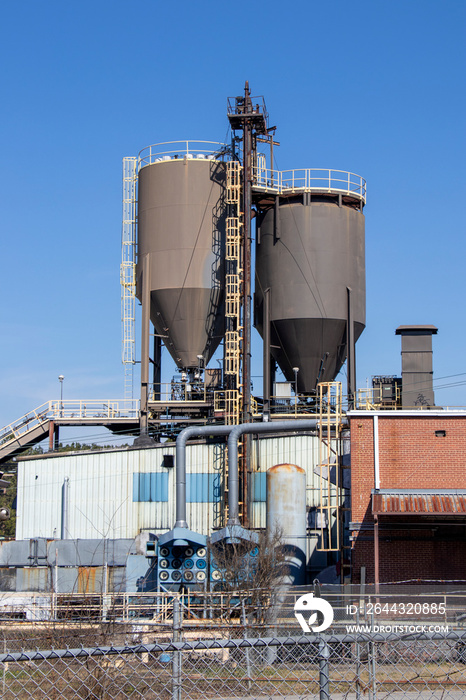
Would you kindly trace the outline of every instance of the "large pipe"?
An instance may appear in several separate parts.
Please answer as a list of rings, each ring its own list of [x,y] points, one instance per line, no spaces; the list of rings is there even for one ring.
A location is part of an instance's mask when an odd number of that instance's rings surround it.
[[[228,439],[228,473],[229,477],[228,486],[228,493],[229,515],[227,526],[240,525],[239,516],[239,497],[238,442],[239,438],[244,434],[251,433],[255,434],[269,432],[306,430],[313,429],[317,426],[318,419],[297,419],[274,422],[252,423],[236,426],[232,426]]]
[[[175,527],[187,528],[186,515],[186,444],[189,438],[210,435],[229,435],[228,442],[228,456],[229,472],[228,493],[229,515],[227,526],[240,525],[239,516],[239,480],[238,457],[238,441],[242,434],[256,434],[269,432],[292,431],[299,431],[315,429],[318,423],[318,419],[297,419],[263,423],[251,423],[234,426],[217,425],[213,426],[187,427],[179,434],[176,443],[176,520]]]
[[[192,437],[199,437],[207,435],[227,435],[236,426],[214,425],[209,426],[204,426],[188,427],[181,431],[178,436],[176,442],[176,518],[175,527],[187,528],[186,515],[186,443]]]

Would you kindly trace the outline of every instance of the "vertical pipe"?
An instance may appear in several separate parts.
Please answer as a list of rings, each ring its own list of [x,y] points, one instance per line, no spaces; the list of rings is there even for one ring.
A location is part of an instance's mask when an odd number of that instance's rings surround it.
[[[373,428],[374,434],[373,438],[374,460],[374,486],[375,490],[380,490],[380,473],[379,450],[379,433],[378,416],[374,414],[373,419]]]
[[[280,218],[279,211],[280,213],[279,204],[279,197],[277,194],[274,201],[274,220],[273,218],[274,226],[274,241],[280,240]]]
[[[180,527],[187,528],[186,515],[186,443],[190,437],[207,435],[212,436],[223,435],[227,435],[233,430],[235,426],[214,425],[209,426],[187,427],[179,433],[176,442],[176,466],[175,470],[176,488],[176,518],[175,527]]]
[[[376,513],[374,516],[374,571],[375,593],[378,594],[379,592],[380,575],[379,568],[379,527],[378,516]]]
[[[244,226],[243,259],[244,276],[243,285],[243,416],[242,423],[251,423],[250,389],[251,377],[250,337],[251,315],[251,178],[252,124],[246,116],[244,121],[243,134],[243,215]],[[245,92],[245,111],[247,115],[251,112],[252,108],[248,83],[246,81]]]
[[[142,302],[141,357],[141,391],[139,421],[139,429],[140,433],[134,442],[134,446],[148,446],[154,444],[148,433],[148,398],[149,376],[150,314],[150,254],[148,253],[142,257],[142,293],[141,298]]]
[[[349,411],[354,407],[355,377],[355,351],[354,328],[353,315],[352,292],[351,288],[347,287],[347,383],[348,405]]]
[[[271,395],[270,404],[271,406],[274,405],[274,393],[273,395],[275,385],[276,377],[276,363],[275,361],[271,356],[270,361],[270,384],[272,396]]]
[[[252,195],[251,191],[252,179],[252,122],[248,117],[252,112],[252,107],[248,81],[245,85],[245,110],[246,116],[243,129],[243,212],[244,230],[243,253],[243,307],[242,352],[243,396],[242,423],[248,423],[252,422],[251,403],[251,217]],[[251,441],[247,437],[243,443],[243,455],[241,468],[242,482],[243,526],[248,527],[248,502],[247,473],[250,462],[251,448]]]
[[[271,374],[270,340],[270,288],[267,288],[264,292],[263,328],[263,421],[268,423],[270,415]]]
[[[315,428],[317,424],[317,419],[294,419],[267,423],[256,423],[244,424],[237,426],[233,426],[228,439],[228,460],[229,468],[228,499],[229,513],[228,526],[240,525],[239,516],[239,480],[238,457],[238,440],[243,434],[260,433],[276,431],[302,431]]]
[[[69,515],[69,477],[65,477],[62,487],[62,506],[61,529],[61,539],[64,540],[69,538],[69,525],[68,521]]]
[[[374,435],[373,439],[374,459],[374,489],[378,491],[380,488],[380,474],[379,451],[379,434],[378,415],[373,415],[373,429]],[[375,591],[377,594],[379,591],[379,529],[378,516],[376,513],[374,516],[374,569]]]
[[[161,339],[158,335],[154,335],[153,356],[153,384],[154,400],[156,401],[161,400]]]
[[[142,274],[142,324],[141,347],[141,395],[140,418],[140,437],[145,436],[148,432],[148,416],[147,412],[148,400],[149,365],[150,311],[150,295],[149,270],[150,254],[148,253],[143,257]]]

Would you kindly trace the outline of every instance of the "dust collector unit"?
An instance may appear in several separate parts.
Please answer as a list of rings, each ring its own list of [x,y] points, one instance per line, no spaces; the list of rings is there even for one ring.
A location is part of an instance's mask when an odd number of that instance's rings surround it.
[[[262,311],[264,291],[270,288],[270,310],[271,352],[288,381],[293,381],[295,377],[294,368],[299,368],[297,389],[301,393],[313,393],[318,382],[333,381],[347,356],[347,336],[348,300],[350,295],[355,343],[365,327],[365,221],[363,211],[365,200],[365,181],[358,176],[338,171],[324,171],[329,175],[325,183],[321,171],[314,180],[312,176],[316,171],[304,171],[292,171],[288,181],[284,180],[280,195],[273,205],[259,213],[256,252],[256,316],[259,333],[263,333]],[[306,176],[302,181],[293,175],[304,172]]]
[[[225,216],[222,204],[225,184],[225,164],[219,160],[204,142],[182,142],[148,147],[140,153],[138,179],[138,223],[137,296],[141,300],[142,288],[142,259],[149,254],[151,321],[179,368],[197,368],[200,355],[206,365],[223,337],[223,325]],[[209,147],[219,149],[221,145],[216,144]]]

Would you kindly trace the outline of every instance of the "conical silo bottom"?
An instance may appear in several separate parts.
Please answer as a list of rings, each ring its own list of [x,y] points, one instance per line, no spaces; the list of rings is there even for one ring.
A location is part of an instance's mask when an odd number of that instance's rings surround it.
[[[164,289],[151,292],[151,319],[158,334],[162,336],[163,341],[177,365],[181,368],[197,367],[199,363],[198,355],[202,356],[205,367],[222,339],[221,317],[219,317],[218,311],[223,295],[222,290],[202,288]]]
[[[298,368],[297,379],[299,393],[311,393],[315,391],[318,382],[328,382],[334,380],[341,368],[346,358],[346,320],[340,319],[299,319],[272,320],[271,329],[271,353],[288,381],[294,382],[295,377],[294,368]],[[360,336],[364,328],[362,324],[355,323],[355,341]]]

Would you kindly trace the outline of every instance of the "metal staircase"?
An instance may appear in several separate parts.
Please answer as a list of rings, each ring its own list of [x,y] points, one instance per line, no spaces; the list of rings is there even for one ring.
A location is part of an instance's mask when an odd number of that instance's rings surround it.
[[[0,432],[0,463],[12,458],[26,449],[34,445],[42,440],[47,436],[49,429],[51,411],[53,402],[47,402],[27,413],[15,422],[4,427]]]
[[[10,459],[43,440],[52,432],[55,426],[66,425],[98,425],[106,427],[115,432],[130,432],[137,425],[139,413],[139,402],[135,400],[131,402],[118,400],[53,400],[45,403],[29,412],[0,430],[0,464]]]

